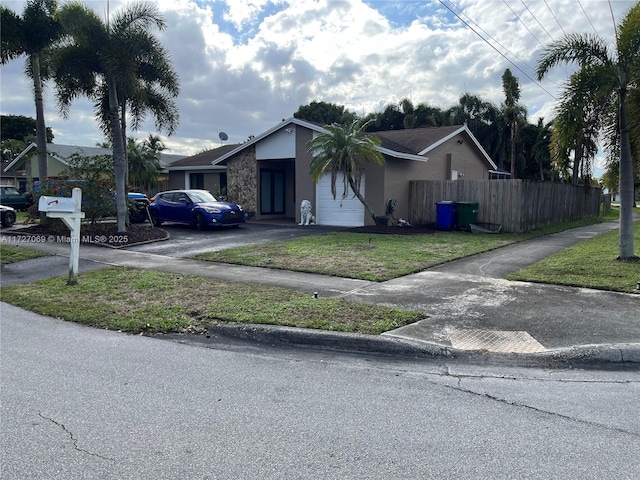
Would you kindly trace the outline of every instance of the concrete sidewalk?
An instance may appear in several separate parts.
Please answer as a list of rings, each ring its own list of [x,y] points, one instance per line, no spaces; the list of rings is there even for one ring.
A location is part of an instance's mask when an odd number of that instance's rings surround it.
[[[195,274],[222,280],[284,287],[313,294],[420,311],[428,317],[424,320],[386,333],[379,337],[276,327],[242,326],[221,326],[211,329],[218,335],[257,339],[263,341],[310,345],[342,349],[430,356],[439,355],[485,361],[502,361],[514,364],[557,365],[592,363],[614,363],[640,366],[640,295],[510,281],[502,279],[508,274],[582,240],[617,227],[616,221],[571,230],[527,241],[436,267],[426,271],[381,283],[286,271],[214,263],[91,246],[82,246],[80,272],[109,265],[149,268],[170,272]],[[68,274],[69,245],[51,243],[28,246],[56,255],[2,266],[2,286]]]

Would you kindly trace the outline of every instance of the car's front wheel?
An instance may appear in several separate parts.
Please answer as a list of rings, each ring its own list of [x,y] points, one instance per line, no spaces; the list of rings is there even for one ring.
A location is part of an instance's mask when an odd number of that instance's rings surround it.
[[[201,213],[197,213],[195,219],[195,223],[197,230],[201,231],[206,229],[207,227],[207,222],[205,216]]]
[[[16,220],[16,216],[15,212],[11,211],[7,211],[2,214],[1,218],[1,222],[2,226],[6,227],[10,227],[14,225]]]

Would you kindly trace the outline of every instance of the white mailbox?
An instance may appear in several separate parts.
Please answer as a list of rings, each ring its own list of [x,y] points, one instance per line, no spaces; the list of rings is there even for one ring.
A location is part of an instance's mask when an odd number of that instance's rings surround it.
[[[85,213],[81,211],[82,191],[80,188],[73,188],[72,193],[72,197],[57,197],[41,196],[39,200],[38,207],[41,212],[46,212],[47,217],[54,218],[60,218],[67,226],[70,230],[70,251],[69,278],[67,284],[72,285],[77,284],[79,260],[79,252],[81,221],[85,216]]]
[[[76,212],[76,203],[75,198],[71,197],[59,197],[41,196],[39,200],[38,209],[42,212]]]

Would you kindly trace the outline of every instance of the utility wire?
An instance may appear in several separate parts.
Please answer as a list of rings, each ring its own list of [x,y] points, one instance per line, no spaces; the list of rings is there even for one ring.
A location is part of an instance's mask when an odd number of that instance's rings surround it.
[[[547,2],[547,0],[544,0],[544,2],[547,7],[556,21],[556,22],[565,36],[566,36],[566,32],[564,30],[555,14]]]
[[[518,70],[526,77],[544,91],[555,100],[557,100],[555,96],[529,75],[521,69],[521,68],[508,58],[493,45],[489,42],[475,29],[467,22],[462,18],[448,5],[442,0],[437,0],[466,26],[471,30],[496,52],[508,62],[512,65]]]
[[[544,48],[544,46],[531,30],[528,27],[520,18],[518,15],[507,2],[507,0],[503,0],[503,1],[516,18],[518,22],[520,22],[531,35],[538,43],[538,44]]]
[[[451,0],[448,2],[453,5],[457,10],[486,35],[486,36],[497,44],[513,57],[514,57],[520,62],[528,67],[535,72],[535,68],[534,68],[529,65],[496,39],[493,37],[476,22],[472,19],[457,5]]]
[[[577,0],[578,3],[580,7],[588,21],[592,28],[595,34],[598,35],[598,33],[590,19],[580,0]]]
[[[511,51],[499,41],[493,37],[484,29],[476,22],[472,19],[457,5],[451,0],[449,0],[449,3],[454,6],[457,10],[479,29],[490,39],[501,47],[505,51],[510,55],[515,58],[524,65],[525,65],[529,68],[535,73],[535,68],[531,67],[527,62],[523,60],[517,55]]]
[[[521,2],[527,10],[529,13],[551,40],[554,41],[553,37],[547,30],[544,26],[537,18],[530,9],[525,3],[524,0],[521,0]]]

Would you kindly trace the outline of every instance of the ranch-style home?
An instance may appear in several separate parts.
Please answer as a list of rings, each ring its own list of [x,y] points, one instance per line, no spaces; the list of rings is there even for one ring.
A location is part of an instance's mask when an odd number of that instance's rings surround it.
[[[300,222],[300,202],[310,200],[317,225],[358,226],[373,224],[373,220],[352,193],[343,199],[340,194],[334,199],[331,194],[329,174],[314,184],[309,174],[311,158],[306,145],[314,136],[324,131],[322,126],[302,120],[290,118],[246,142],[238,145],[227,145],[175,162],[168,167],[170,188],[205,188],[215,193],[226,191],[229,200],[240,204],[255,219],[287,219]],[[383,141],[378,148],[385,158],[385,165],[366,164],[360,190],[377,215],[384,215],[388,199],[395,199],[397,203],[394,218],[409,218],[409,181],[417,180],[489,179],[497,174],[497,167],[467,127],[454,126],[371,132]]]

